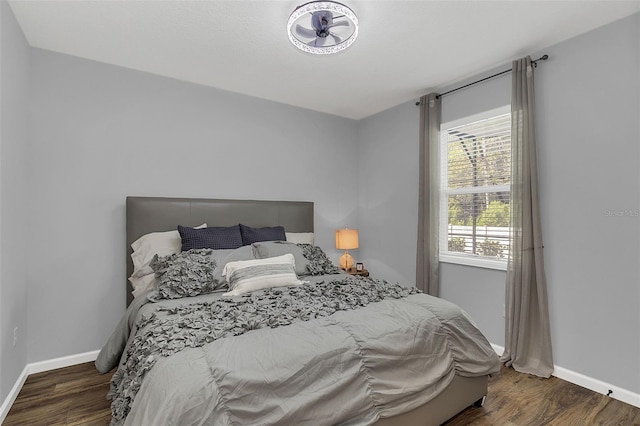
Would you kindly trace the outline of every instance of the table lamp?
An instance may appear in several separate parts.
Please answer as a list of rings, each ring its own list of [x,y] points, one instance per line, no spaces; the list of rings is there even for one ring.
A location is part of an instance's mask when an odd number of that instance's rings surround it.
[[[337,249],[345,250],[344,254],[340,258],[339,262],[340,266],[343,270],[347,270],[353,267],[354,261],[352,256],[348,252],[349,249],[358,249],[359,245],[358,230],[345,228],[337,230],[335,234],[336,246]]]

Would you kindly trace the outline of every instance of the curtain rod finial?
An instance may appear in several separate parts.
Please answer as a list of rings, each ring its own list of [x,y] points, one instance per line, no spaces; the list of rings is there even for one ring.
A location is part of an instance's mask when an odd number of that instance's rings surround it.
[[[534,61],[532,61],[532,65],[533,63],[534,67],[536,67],[538,66],[538,62],[543,61],[545,61],[549,59],[549,55],[545,54],[541,56],[541,57]]]
[[[531,61],[535,64],[540,61],[545,61],[549,59],[549,55],[545,54],[541,56],[541,57],[534,61]]]

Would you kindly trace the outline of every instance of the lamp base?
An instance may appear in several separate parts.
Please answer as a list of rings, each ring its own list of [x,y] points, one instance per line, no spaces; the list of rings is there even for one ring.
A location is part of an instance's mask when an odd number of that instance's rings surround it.
[[[354,260],[352,256],[347,252],[346,252],[340,257],[339,262],[341,269],[346,270],[348,270],[353,267],[354,263]]]

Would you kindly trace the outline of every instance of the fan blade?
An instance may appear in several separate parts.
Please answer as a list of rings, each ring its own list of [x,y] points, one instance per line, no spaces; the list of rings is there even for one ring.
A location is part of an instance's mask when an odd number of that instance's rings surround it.
[[[330,35],[334,38],[335,44],[339,44],[340,43],[343,41],[342,38],[331,32],[330,31]]]
[[[301,25],[297,24],[295,28],[295,30],[296,34],[302,37],[309,38],[316,38],[317,36],[315,31],[301,26]]]
[[[346,21],[341,21],[337,22],[333,21],[335,22],[327,27],[328,28],[330,28],[338,26],[347,26],[349,25],[349,21],[344,20]]]
[[[321,47],[325,44],[326,40],[326,38],[318,37],[316,39],[311,41],[307,43],[309,46],[316,47]]]

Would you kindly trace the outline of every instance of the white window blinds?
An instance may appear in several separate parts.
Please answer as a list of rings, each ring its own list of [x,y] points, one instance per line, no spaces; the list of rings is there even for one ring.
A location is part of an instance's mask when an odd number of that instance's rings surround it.
[[[491,266],[482,264],[483,261],[493,261],[505,264],[508,257],[511,162],[511,116],[507,109],[502,109],[501,113],[481,119],[471,119],[450,125],[443,125],[441,129],[441,228],[440,243],[441,260],[465,263],[464,259],[472,258],[482,262],[477,266]]]

